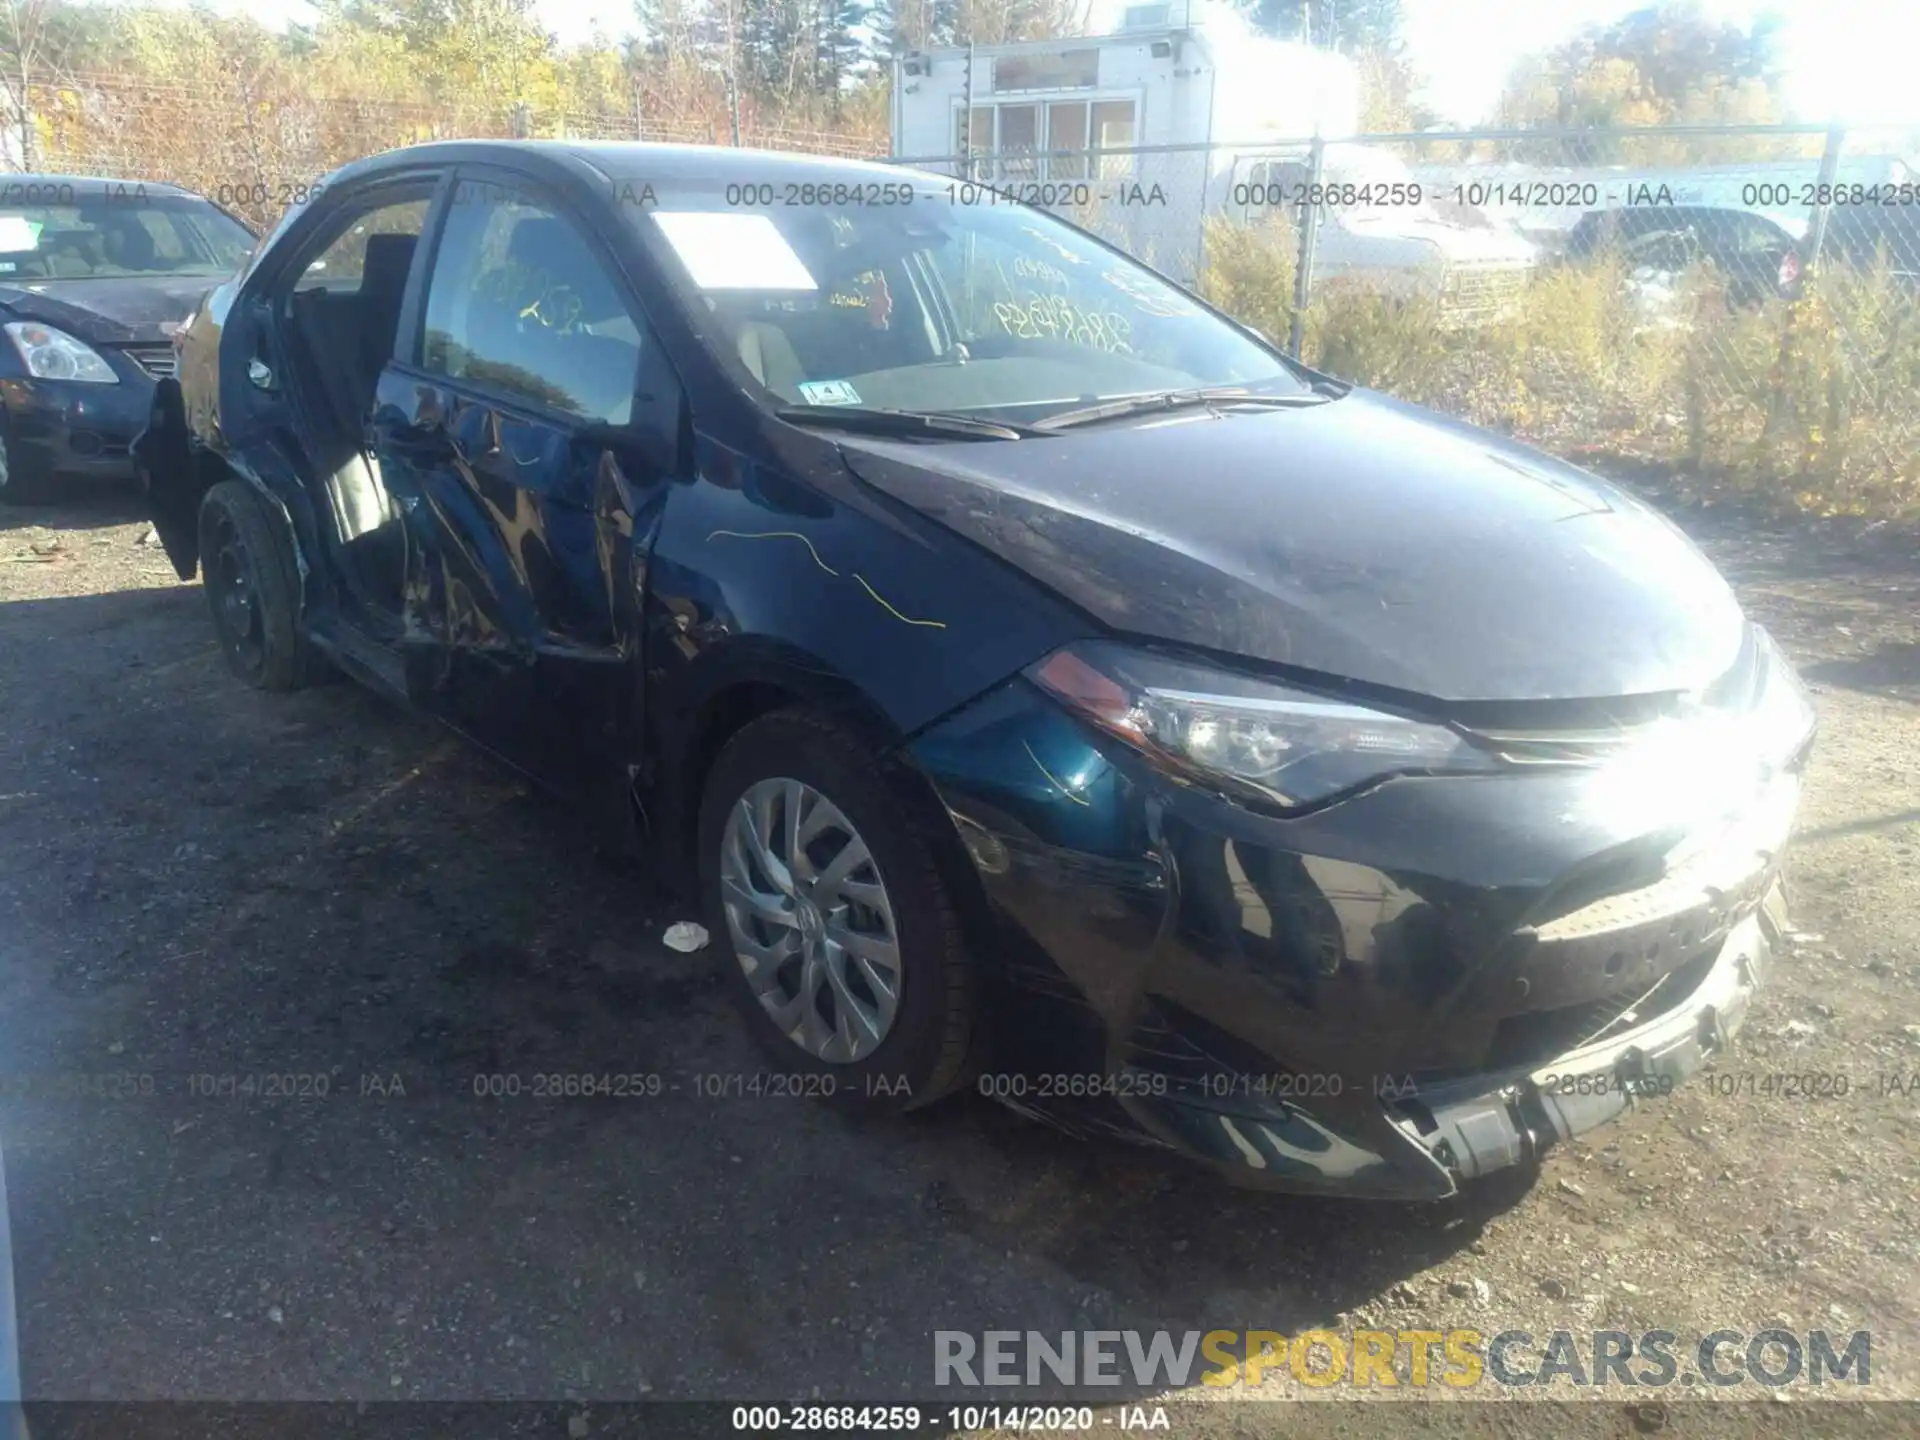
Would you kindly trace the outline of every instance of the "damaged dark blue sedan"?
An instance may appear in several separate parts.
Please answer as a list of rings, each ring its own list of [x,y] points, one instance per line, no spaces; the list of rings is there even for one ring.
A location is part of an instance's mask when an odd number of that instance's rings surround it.
[[[1622,491],[1535,451],[1319,374],[1084,231],[985,190],[890,167],[706,148],[454,142],[388,153],[335,173],[198,312],[137,449],[160,534],[184,579],[201,569],[219,639],[242,679],[283,690],[331,665],[434,714],[554,789],[672,878],[701,910],[746,1022],[774,1064],[857,1107],[919,1106],[968,1085],[1077,1132],[1128,1135],[1272,1187],[1406,1199],[1441,1196],[1661,1095],[1730,1043],[1780,936],[1779,866],[1815,724],[1805,690],[1707,561],[1667,521]]]

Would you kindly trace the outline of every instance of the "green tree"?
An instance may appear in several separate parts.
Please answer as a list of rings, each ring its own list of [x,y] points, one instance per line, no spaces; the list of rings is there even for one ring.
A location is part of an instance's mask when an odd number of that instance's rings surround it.
[[[1439,119],[1438,113],[1418,99],[1422,81],[1420,74],[1399,50],[1368,45],[1357,50],[1351,55],[1360,80],[1360,129],[1367,133],[1407,133],[1427,129]]]
[[[18,150],[21,163],[30,168],[39,162],[42,145],[36,110],[41,91],[79,74],[108,70],[112,36],[123,19],[123,12],[113,7],[69,3],[65,0],[0,0],[0,119]]]
[[[1396,54],[1402,46],[1401,28],[1402,16],[1401,0],[1237,0],[1237,6],[1259,33],[1280,38],[1302,40],[1319,47],[1348,52],[1367,49]]]
[[[533,0],[319,0],[319,34],[355,48],[376,37],[398,42],[413,70],[415,86],[435,98],[482,96],[496,103],[544,99],[553,88],[552,59],[556,48],[533,14]]]
[[[1667,0],[1609,24],[1592,26],[1567,44],[1520,62],[1510,77],[1499,107],[1498,123],[1512,127],[1543,126],[1570,129],[1692,123],[1768,123],[1784,119],[1788,111],[1778,85],[1777,21],[1765,17],[1748,27],[1707,17],[1697,0]],[[1598,135],[1566,145],[1555,157],[1586,163],[1626,156],[1617,138]],[[1682,156],[1678,142],[1662,142],[1680,158],[1704,158],[1701,146]],[[1635,142],[1634,158],[1655,159],[1645,142]]]

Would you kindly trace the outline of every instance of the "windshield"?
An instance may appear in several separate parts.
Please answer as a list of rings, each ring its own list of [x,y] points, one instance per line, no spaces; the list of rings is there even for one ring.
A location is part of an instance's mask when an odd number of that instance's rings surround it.
[[[195,197],[141,196],[137,201],[109,192],[99,197],[81,197],[73,203],[0,205],[0,281],[27,279],[46,281],[144,276],[225,277],[245,262],[255,240],[245,227],[206,200]]]
[[[896,181],[810,185],[846,202],[812,205],[752,204],[797,187],[748,185],[659,194],[656,205],[630,210],[673,279],[711,347],[774,403],[938,411],[1025,422],[1102,400],[1200,387],[1243,386],[1263,392],[1307,393],[1307,387],[1278,355],[1216,316],[1174,286],[1059,220],[971,187],[906,177]]]

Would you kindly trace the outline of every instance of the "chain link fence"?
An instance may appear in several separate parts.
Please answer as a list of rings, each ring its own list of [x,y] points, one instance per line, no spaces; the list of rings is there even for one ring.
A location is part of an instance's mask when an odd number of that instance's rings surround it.
[[[1251,324],[1313,365],[1578,457],[1618,456],[1662,465],[1703,484],[1815,509],[1884,512],[1920,507],[1920,139],[1914,132],[1696,126],[1649,130],[1471,131],[1076,150],[883,158],[948,177],[959,202],[1026,201],[1080,223]],[[174,88],[109,76],[69,76],[28,87],[26,115],[5,150],[12,167],[184,184],[264,227],[320,176],[357,157],[430,139],[537,136],[730,144],[733,122],[660,110],[644,93],[623,109],[549,109],[488,98],[402,103],[263,91],[260,79],[235,71]],[[875,137],[764,125],[748,114],[739,127],[743,146],[850,156],[876,154]]]
[[[307,94],[269,76],[213,71],[191,86],[148,83],[121,76],[73,74],[36,81],[27,87],[23,106],[8,92],[9,125],[0,135],[0,154],[9,170],[172,182],[207,195],[258,226],[270,225],[294,198],[306,194],[315,181],[347,162],[389,149],[435,140],[465,138],[561,138],[731,144],[733,124],[696,114],[662,113],[654,96],[639,94],[623,107],[595,109],[548,107],[483,95],[407,102]],[[873,153],[875,137],[764,123],[749,113],[740,118],[742,146],[856,157]]]
[[[888,158],[952,178],[957,199],[1010,195],[1081,223],[1276,339],[1313,365],[1577,457],[1616,456],[1658,464],[1713,488],[1816,509],[1874,512],[1920,508],[1920,186],[1914,133],[1797,127],[1693,127],[1634,130],[1433,132],[1271,142]]]

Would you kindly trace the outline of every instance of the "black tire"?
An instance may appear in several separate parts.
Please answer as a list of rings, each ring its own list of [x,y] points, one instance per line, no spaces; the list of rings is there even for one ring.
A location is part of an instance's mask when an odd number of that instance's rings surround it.
[[[217,635],[234,674],[256,688],[269,691],[290,691],[312,683],[320,666],[299,625],[299,586],[293,553],[282,522],[246,484],[230,480],[214,486],[204,497],[199,514],[199,541],[202,578]]]
[[[0,505],[44,505],[56,499],[59,489],[55,476],[44,463],[23,455],[4,429],[0,429]]]
[[[954,900],[936,862],[934,837],[927,834],[902,796],[903,777],[885,763],[876,765],[872,747],[816,711],[789,709],[769,714],[744,726],[722,750],[707,777],[698,825],[700,892],[711,943],[722,975],[754,1038],[780,1072],[804,1079],[795,1089],[853,1111],[884,1114],[916,1109],[946,1097],[966,1079],[979,1030],[977,975]],[[787,1035],[755,996],[734,941],[721,891],[722,849],[729,815],[752,786],[773,779],[798,780],[837,807],[865,843],[890,904],[899,959],[898,998],[890,1029],[864,1059],[823,1060]]]

